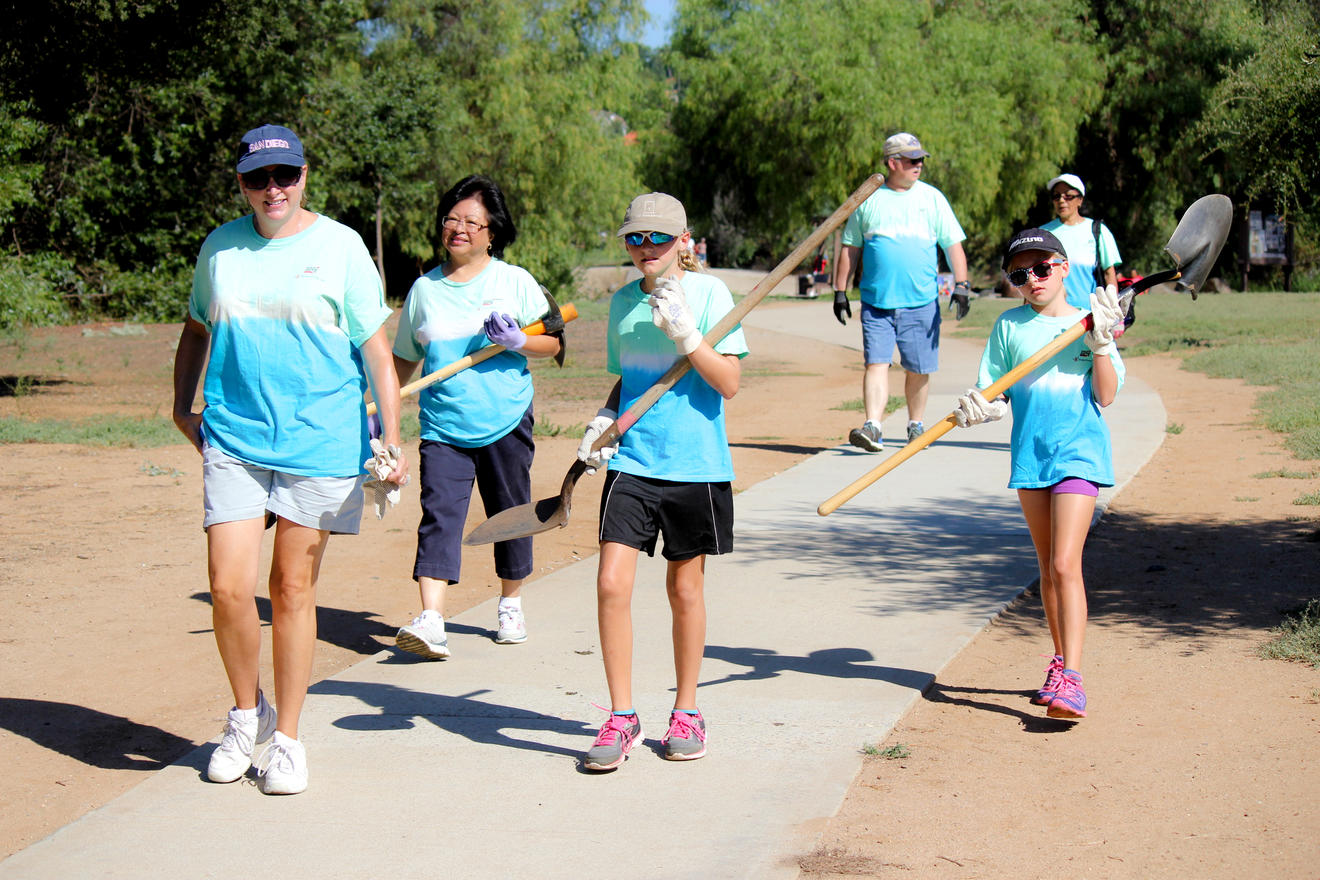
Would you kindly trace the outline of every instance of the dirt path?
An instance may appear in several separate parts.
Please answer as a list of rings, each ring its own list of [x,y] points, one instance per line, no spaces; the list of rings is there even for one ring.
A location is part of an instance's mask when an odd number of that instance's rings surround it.
[[[1171,357],[1136,359],[1129,367],[1161,391],[1172,422],[1184,424],[1119,497],[1087,549],[1087,575],[1093,603],[1087,670],[1093,717],[1073,727],[1046,722],[1024,696],[1037,685],[1048,641],[1035,602],[1021,601],[940,673],[937,684],[884,745],[903,743],[909,759],[868,759],[820,849],[801,860],[806,876],[1043,876],[1059,869],[1096,876],[1314,876],[1317,861],[1315,741],[1320,728],[1320,672],[1256,658],[1251,651],[1282,608],[1320,592],[1315,508],[1291,506],[1292,498],[1320,487],[1320,467],[1292,461],[1270,435],[1250,425],[1254,389],[1181,371]],[[0,447],[0,752],[9,771],[0,822],[0,856],[14,852],[105,802],[216,733],[230,700],[209,627],[198,459],[189,446],[179,444],[146,450],[30,445]],[[842,440],[857,414],[832,408],[860,396],[856,354],[752,330],[744,384],[728,414],[740,489]],[[0,350],[0,376],[34,376],[19,395],[0,395],[0,416],[73,418],[104,413],[150,416],[168,412],[170,367],[178,328],[164,326],[137,336],[111,336],[101,327],[42,331]],[[316,678],[333,674],[390,644],[396,627],[417,611],[411,572],[417,496],[407,494],[401,507],[354,539],[332,540],[321,583]],[[579,483],[570,527],[537,538],[540,573],[593,554],[598,482]],[[538,377],[538,419],[575,427],[594,411],[609,382]],[[534,495],[553,495],[577,445],[576,428],[538,441]],[[450,611],[470,607],[497,592],[488,553],[470,553]],[[595,331],[584,324],[574,336],[574,355],[590,362]],[[1310,479],[1257,478],[1251,475],[1281,469],[1309,471]],[[529,624],[535,640],[535,582],[527,587]]]

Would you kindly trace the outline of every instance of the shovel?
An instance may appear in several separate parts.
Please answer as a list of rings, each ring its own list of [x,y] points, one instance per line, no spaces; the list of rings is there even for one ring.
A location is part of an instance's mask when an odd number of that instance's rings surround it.
[[[404,386],[400,390],[400,397],[404,398],[505,351],[505,346],[493,344],[484,347]],[[559,326],[552,329],[547,329],[547,321],[540,320],[521,328],[526,335],[540,335],[562,329],[562,324],[578,318],[578,311],[573,303],[563,305],[561,312],[562,319],[557,322]],[[366,411],[369,416],[377,414],[377,405],[374,401],[367,404]]]
[[[502,511],[474,528],[464,540],[464,545],[477,545],[525,537],[567,525],[571,509],[571,496],[577,481],[586,472],[586,465],[578,459],[568,470],[558,495]],[[832,214],[824,221],[767,275],[703,337],[712,347],[726,337],[766,295],[798,266],[883,183],[884,178],[878,174],[870,177]],[[691,368],[687,357],[680,357],[666,373],[634,402],[593,444],[593,451],[613,444]]]
[[[1189,207],[1164,249],[1175,260],[1176,268],[1145,277],[1119,293],[1119,303],[1126,314],[1134,297],[1156,284],[1176,281],[1179,288],[1191,291],[1193,300],[1208,276],[1226,240],[1232,218],[1232,202],[1226,195],[1212,194],[1200,198]],[[887,459],[819,505],[817,511],[822,517],[827,515],[958,425],[952,412]],[[1022,378],[1036,369],[1091,329],[1095,321],[1087,312],[1080,320],[980,392],[988,400],[993,400]],[[1115,326],[1115,336],[1122,333],[1122,319]]]

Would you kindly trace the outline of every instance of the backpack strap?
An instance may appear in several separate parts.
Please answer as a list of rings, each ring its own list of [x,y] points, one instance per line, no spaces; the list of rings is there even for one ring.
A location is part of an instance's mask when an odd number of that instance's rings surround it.
[[[1096,262],[1093,269],[1094,280],[1097,287],[1104,287],[1104,271],[1101,266],[1101,235],[1102,221],[1098,218],[1093,218],[1092,229],[1095,244]]]

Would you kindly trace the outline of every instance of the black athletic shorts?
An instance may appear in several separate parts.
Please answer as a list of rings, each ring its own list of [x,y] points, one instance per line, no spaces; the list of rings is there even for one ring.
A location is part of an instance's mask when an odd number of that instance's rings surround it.
[[[731,483],[679,482],[649,478],[610,470],[606,475],[601,498],[599,541],[619,543],[654,555],[658,535],[664,534],[663,559],[681,561],[704,555],[718,555],[731,552],[733,545],[733,511]]]

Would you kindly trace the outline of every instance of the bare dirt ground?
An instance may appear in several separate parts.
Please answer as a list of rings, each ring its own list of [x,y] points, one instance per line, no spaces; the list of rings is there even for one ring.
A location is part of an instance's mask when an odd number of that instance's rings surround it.
[[[868,759],[818,849],[799,860],[804,876],[1035,877],[1062,871],[1104,877],[1317,876],[1316,736],[1320,731],[1320,671],[1255,657],[1253,650],[1283,609],[1320,593],[1316,508],[1292,506],[1291,499],[1320,487],[1320,466],[1292,460],[1273,436],[1251,424],[1255,389],[1182,371],[1173,357],[1134,359],[1128,367],[1161,391],[1172,422],[1184,425],[1122,493],[1088,544],[1086,562],[1092,605],[1086,673],[1093,716],[1076,725],[1048,721],[1026,699],[1039,682],[1049,644],[1034,596],[1023,597],[952,662],[882,747],[902,743],[911,754],[902,760]],[[28,444],[0,448],[0,749],[9,775],[0,807],[0,857],[12,853],[107,801],[215,734],[231,701],[210,631],[198,456],[180,443],[151,449]],[[177,324],[119,336],[106,327],[52,328],[0,345],[0,417],[75,419],[100,414],[165,417]],[[856,353],[752,331],[743,388],[728,409],[739,489],[842,440],[858,415],[835,407],[861,396]],[[379,651],[418,609],[411,568],[418,509],[414,493],[382,521],[367,520],[360,537],[332,539],[320,582],[318,680]],[[602,327],[583,321],[572,327],[569,369],[537,371],[539,422],[566,427],[564,435],[539,438],[533,496],[553,495],[574,455],[579,427],[596,409],[612,381],[582,376],[581,366],[600,362]],[[580,482],[569,527],[537,537],[540,573],[593,554],[598,482]],[[497,594],[489,552],[468,554],[463,581],[451,591],[451,614]],[[1280,469],[1308,472],[1305,480],[1252,476]],[[526,588],[529,625],[535,638],[535,581]]]

